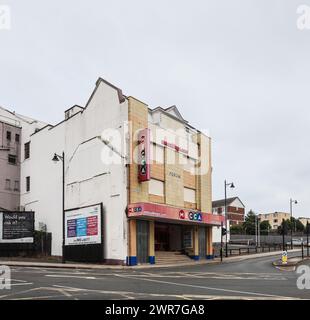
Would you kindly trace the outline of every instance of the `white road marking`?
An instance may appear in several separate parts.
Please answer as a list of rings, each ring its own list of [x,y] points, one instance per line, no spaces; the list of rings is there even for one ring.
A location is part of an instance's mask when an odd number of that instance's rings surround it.
[[[16,279],[11,278],[11,282],[15,281],[16,282],[25,283],[28,281],[24,280]]]
[[[79,279],[94,280],[98,278],[91,276],[76,276],[70,275],[72,276],[68,275],[54,274],[50,274],[48,275],[44,275],[47,277],[64,278],[77,278]]]
[[[249,273],[245,274],[241,273],[217,273],[189,272],[168,272],[166,273],[144,273],[138,274],[124,273],[122,274],[131,277],[141,277],[164,278],[187,278],[208,279],[212,279],[235,280],[257,280],[278,281],[284,281],[288,279],[282,275],[272,274],[263,274]]]
[[[10,294],[5,296],[1,296],[0,298],[7,298],[11,297],[10,300],[29,300],[38,299],[42,298],[39,296],[35,297],[15,297],[18,296],[27,293],[43,290],[50,291],[54,291],[61,293],[61,296],[65,296],[70,298],[74,298],[75,299],[71,294],[62,288],[44,287],[37,287],[39,288],[34,288],[27,290]],[[58,296],[53,295],[55,296],[45,296],[45,298],[54,298]]]
[[[264,297],[260,296],[258,297],[233,295],[235,296],[219,295],[214,295],[192,294],[186,294],[182,295],[178,294],[168,294],[135,292],[127,292],[109,291],[90,289],[86,289],[78,288],[55,285],[53,286],[58,287],[74,292],[83,292],[81,291],[93,293],[110,294],[121,295],[125,297],[131,295],[136,297],[140,296],[145,297],[154,297],[156,298],[161,297],[165,297],[173,299],[180,298],[178,299],[189,300],[203,299],[208,300],[220,300],[224,299],[239,300],[268,300],[273,299],[278,300],[289,299],[287,300],[295,299],[299,298],[282,297],[278,296],[270,296]],[[130,296],[131,300],[134,297]]]
[[[139,278],[129,277],[132,279],[140,280],[144,281],[153,282],[171,285],[187,287],[202,289],[218,291],[233,293],[243,294],[244,295],[261,296],[286,299],[292,299],[294,298],[288,297],[275,295],[269,294],[260,293],[243,291],[227,289],[210,287],[194,285],[178,283],[166,281],[151,279]],[[127,277],[119,274],[115,274],[115,276],[123,278]]]
[[[25,282],[21,283],[11,283],[11,286],[21,286],[28,285],[32,285],[33,283],[28,282]]]

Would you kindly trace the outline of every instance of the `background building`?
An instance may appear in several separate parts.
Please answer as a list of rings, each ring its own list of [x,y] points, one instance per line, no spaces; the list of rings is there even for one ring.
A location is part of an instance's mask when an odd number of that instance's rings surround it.
[[[235,197],[231,198],[228,198],[226,203],[227,209],[227,218],[229,222],[230,225],[241,224],[244,222],[245,214],[245,207],[239,197]],[[213,214],[225,215],[225,199],[220,199],[222,200],[217,200],[212,202],[212,208]]]
[[[24,160],[21,156],[22,151],[22,147],[24,144],[24,138],[31,133],[43,126],[43,123],[12,112],[4,108],[0,107],[0,210],[20,210],[20,194],[21,164]]]
[[[258,218],[260,222],[266,221],[269,221],[269,223],[271,227],[272,230],[274,230],[278,229],[279,225],[280,227],[283,220],[283,219],[286,220],[291,218],[291,217],[290,213],[280,212],[273,212],[275,213],[260,214],[259,213]]]

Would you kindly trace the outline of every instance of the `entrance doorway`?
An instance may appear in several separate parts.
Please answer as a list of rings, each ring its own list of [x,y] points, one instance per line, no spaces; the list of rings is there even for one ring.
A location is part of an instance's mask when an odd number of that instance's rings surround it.
[[[155,222],[155,251],[180,251],[183,249],[182,242],[182,226],[180,225],[176,225],[172,224]]]

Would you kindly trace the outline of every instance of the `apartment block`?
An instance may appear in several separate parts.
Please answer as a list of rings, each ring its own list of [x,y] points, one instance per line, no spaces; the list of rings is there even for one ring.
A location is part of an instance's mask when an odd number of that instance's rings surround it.
[[[228,220],[230,225],[242,224],[244,222],[245,216],[245,206],[239,197],[232,197],[234,198],[230,198],[226,199],[226,203],[227,217]],[[216,214],[225,215],[225,199],[223,199],[219,200],[213,201],[212,206],[213,214]]]
[[[276,212],[272,213],[260,214],[258,216],[260,222],[267,221],[269,221],[270,226],[271,224],[271,229],[275,230],[278,229],[279,225],[280,227],[283,220],[283,219],[286,220],[290,219],[291,217],[290,213],[280,212]]]
[[[0,106],[0,210],[12,211],[24,209],[20,207],[21,165],[24,160],[22,156],[24,143],[24,139],[30,135],[31,133],[45,125],[44,123],[35,120],[10,111]]]

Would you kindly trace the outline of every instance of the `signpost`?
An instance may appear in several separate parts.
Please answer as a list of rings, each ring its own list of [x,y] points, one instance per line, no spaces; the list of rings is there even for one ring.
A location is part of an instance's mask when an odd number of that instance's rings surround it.
[[[288,259],[288,255],[287,251],[283,251],[282,254],[282,264],[287,264]]]

